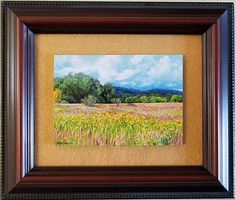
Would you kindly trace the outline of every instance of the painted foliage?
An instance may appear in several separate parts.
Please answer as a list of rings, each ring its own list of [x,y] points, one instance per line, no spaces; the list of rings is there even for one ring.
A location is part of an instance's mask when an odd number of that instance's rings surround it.
[[[113,145],[141,146],[144,145],[158,145],[183,144],[183,55],[56,55],[54,61],[54,117],[55,139],[56,144],[61,145],[79,146],[94,145],[100,146]]]

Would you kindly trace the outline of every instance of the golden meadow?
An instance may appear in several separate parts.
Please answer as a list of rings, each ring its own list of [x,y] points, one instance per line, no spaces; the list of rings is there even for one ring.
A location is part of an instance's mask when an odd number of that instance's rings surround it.
[[[165,103],[144,103],[96,104],[91,107],[86,106],[83,104],[54,104],[54,117],[55,141],[57,145],[80,146],[90,146],[94,145],[99,146],[104,146],[108,145],[113,146],[118,146],[122,145],[129,146],[158,145],[173,145],[171,144],[179,145],[183,143],[183,102],[167,102]]]

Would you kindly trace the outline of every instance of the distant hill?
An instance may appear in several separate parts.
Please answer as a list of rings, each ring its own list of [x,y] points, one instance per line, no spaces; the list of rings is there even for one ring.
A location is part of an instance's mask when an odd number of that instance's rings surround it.
[[[164,89],[154,89],[146,91],[148,95],[150,93],[167,94],[183,94],[183,92],[178,90]]]
[[[166,89],[157,89],[159,88],[148,90],[140,90],[127,88],[118,86],[114,86],[115,90],[115,92],[117,95],[126,94],[131,95],[129,96],[134,96],[140,94],[149,94],[153,93],[158,94],[180,94],[184,93],[182,91]]]
[[[133,96],[140,94],[143,94],[143,91],[141,90],[126,88],[125,87],[113,86],[115,88],[115,92],[117,95],[126,94]]]

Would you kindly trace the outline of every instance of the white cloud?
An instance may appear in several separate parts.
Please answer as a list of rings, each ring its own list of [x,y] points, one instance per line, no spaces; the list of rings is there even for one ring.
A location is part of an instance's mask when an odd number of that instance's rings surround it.
[[[176,63],[172,60],[170,56],[166,55],[166,56],[161,57],[158,62],[156,62],[152,63],[153,68],[152,66],[150,69],[147,73],[148,79],[153,83],[159,81],[157,82],[161,82],[161,84],[165,82],[166,86],[171,87],[173,87],[179,84],[179,82],[182,82],[183,74],[183,70],[182,72],[183,66],[182,68],[182,63]]]
[[[138,73],[138,71],[127,69],[127,70],[122,71],[124,72],[117,73],[116,71],[116,75],[114,77],[115,79],[120,81],[121,80],[126,80],[130,78],[136,74]]]
[[[135,55],[131,57],[130,62],[132,64],[137,64],[143,61],[146,56],[147,55]]]
[[[56,75],[59,76],[64,76],[71,72],[77,73],[80,72],[87,74],[96,73],[99,75],[99,79],[102,84],[114,80],[112,79],[120,81],[128,79],[135,75],[135,74],[139,72],[139,70],[133,69],[125,69],[119,73],[118,68],[118,64],[120,64],[121,60],[119,55],[116,55],[102,56],[99,58],[94,62],[90,64],[87,64],[87,62],[83,60],[81,56],[71,55],[67,56],[56,56],[56,66],[69,65],[69,66],[61,68],[56,70]]]
[[[69,58],[68,56],[60,55],[56,55],[55,58],[55,65],[57,68],[55,72],[57,76],[64,76],[68,74],[70,72],[79,73],[77,72],[87,73],[91,72],[93,70],[92,67],[92,66],[85,64],[81,57],[74,55],[69,55]],[[62,66],[64,67],[61,67]]]
[[[160,58],[159,62],[156,62],[152,64],[155,65],[151,68],[150,69],[147,74],[149,77],[150,78],[157,78],[155,77],[159,78],[161,75],[165,75],[167,73],[169,75],[168,73],[172,72],[170,71],[171,67],[171,61],[169,57],[170,56],[165,56],[161,58]]]
[[[103,84],[109,82],[119,85],[125,85],[130,87],[141,88],[152,88],[150,87],[160,88],[165,87],[173,89],[182,87],[183,74],[182,69],[182,60],[179,56],[159,55],[129,55],[125,56],[119,55],[109,55],[101,56],[89,55],[85,56],[79,55],[56,55],[55,58],[55,76],[64,76],[71,72],[77,73],[81,72],[85,74],[90,75],[99,80]]]
[[[112,81],[113,77],[114,77],[118,74],[115,66],[120,62],[119,56],[117,55],[113,55],[109,56],[103,56],[100,58],[95,62],[94,62],[92,66],[91,66],[96,73],[99,74],[99,80],[102,82],[100,83],[105,83],[111,81]]]
[[[173,83],[169,83],[168,82],[167,87],[174,87],[178,85],[174,83]]]

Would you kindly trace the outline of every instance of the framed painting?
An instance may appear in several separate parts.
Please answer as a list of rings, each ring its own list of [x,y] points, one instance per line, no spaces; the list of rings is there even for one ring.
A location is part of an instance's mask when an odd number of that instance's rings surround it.
[[[56,55],[54,59],[54,113],[55,143],[59,145],[74,146],[134,146],[182,144],[183,140],[183,59],[181,55]]]
[[[3,46],[2,50],[3,76],[3,142],[2,146],[3,166],[3,190],[2,195],[4,199],[66,199],[175,198],[230,198],[234,196],[234,101],[233,3],[152,3],[56,2],[9,2],[5,0],[2,4],[3,18]]]

